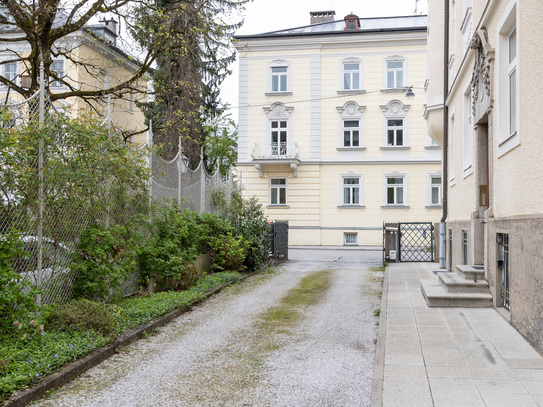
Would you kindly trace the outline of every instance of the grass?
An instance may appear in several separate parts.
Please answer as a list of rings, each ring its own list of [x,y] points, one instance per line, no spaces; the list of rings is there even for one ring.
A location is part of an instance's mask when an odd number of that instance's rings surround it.
[[[47,325],[44,333],[31,337],[28,341],[23,341],[9,337],[0,337],[0,401],[18,390],[33,384],[41,378],[59,369],[65,364],[77,359],[114,340],[103,336],[98,333],[89,331],[75,331],[63,332],[47,331]],[[176,292],[172,291],[126,298],[110,306],[110,310],[117,320],[117,334],[121,334],[135,327],[167,313],[172,310],[189,304],[214,288],[229,282],[235,282],[240,280],[241,275],[237,273],[224,272],[207,275],[203,278],[193,287],[187,290]]]
[[[236,335],[236,339],[211,354],[208,359],[201,362],[201,368],[191,371],[190,377],[186,377],[186,381],[189,385],[179,389],[178,398],[184,400],[189,405],[229,405],[234,399],[239,405],[248,400],[253,400],[258,396],[254,393],[262,379],[262,375],[266,368],[266,359],[271,352],[276,351],[286,344],[294,333],[294,327],[298,325],[308,309],[322,298],[330,284],[331,270],[322,270],[308,275],[301,279],[297,286],[291,289],[276,305],[269,308],[258,315],[254,324]],[[179,380],[185,381],[185,377]]]

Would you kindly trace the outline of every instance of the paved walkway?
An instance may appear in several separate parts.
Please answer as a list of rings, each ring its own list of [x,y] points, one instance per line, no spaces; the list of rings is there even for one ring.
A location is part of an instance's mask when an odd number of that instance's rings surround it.
[[[543,406],[543,359],[515,329],[501,317],[495,309],[451,308],[428,308],[420,290],[420,279],[437,278],[431,271],[438,269],[435,263],[403,263],[390,265],[385,283],[374,382],[373,406],[394,407],[423,407],[427,406],[444,407],[454,406],[465,407],[500,407]]]

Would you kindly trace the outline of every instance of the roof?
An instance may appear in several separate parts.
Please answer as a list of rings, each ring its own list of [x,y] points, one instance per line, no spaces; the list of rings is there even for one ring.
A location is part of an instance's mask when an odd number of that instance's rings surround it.
[[[344,19],[313,24],[294,28],[286,29],[259,34],[235,36],[235,38],[240,39],[286,37],[337,34],[352,34],[377,32],[410,31],[426,31],[427,27],[427,15],[412,15],[414,16],[391,17],[365,18],[360,18],[360,29],[354,30],[345,30],[345,23]]]

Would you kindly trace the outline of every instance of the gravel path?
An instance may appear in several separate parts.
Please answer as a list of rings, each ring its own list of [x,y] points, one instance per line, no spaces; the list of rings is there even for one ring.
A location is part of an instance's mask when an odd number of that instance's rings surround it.
[[[377,329],[374,311],[379,305],[378,295],[382,273],[371,271],[364,265],[351,261],[344,263],[331,261],[317,262],[296,260],[288,262],[271,274],[259,276],[227,290],[162,328],[158,334],[138,342],[92,369],[36,405],[41,406],[114,407],[131,406],[369,406]],[[319,302],[304,311],[301,321],[291,331],[275,333],[275,346],[266,348],[269,338],[255,327],[260,314],[276,304],[305,276],[317,270],[330,270],[331,284]]]

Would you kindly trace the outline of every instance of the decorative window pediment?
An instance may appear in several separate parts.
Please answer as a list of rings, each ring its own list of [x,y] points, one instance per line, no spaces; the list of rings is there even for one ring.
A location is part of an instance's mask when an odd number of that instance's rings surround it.
[[[404,105],[401,101],[397,100],[392,100],[386,105],[382,105],[380,106],[385,115],[396,115],[403,116],[407,114],[408,110],[410,107],[410,105]]]
[[[286,106],[281,102],[276,102],[274,103],[268,107],[264,107],[263,109],[265,110],[267,117],[271,119],[274,118],[290,118],[291,116],[292,110],[295,108]]]
[[[344,118],[353,117],[353,118],[357,117],[361,117],[366,107],[364,106],[359,106],[356,102],[352,101],[348,101],[350,102],[346,102],[343,106],[339,107],[337,107],[339,114]]]

